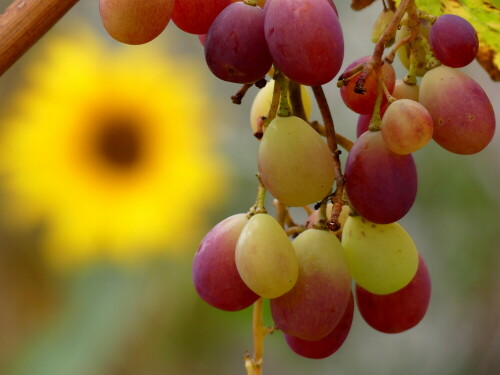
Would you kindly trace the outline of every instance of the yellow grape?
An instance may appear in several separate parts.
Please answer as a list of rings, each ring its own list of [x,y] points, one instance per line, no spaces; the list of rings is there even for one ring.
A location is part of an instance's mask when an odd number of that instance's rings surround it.
[[[298,260],[291,242],[283,229],[273,217],[267,214],[257,214],[252,216],[247,224],[243,229],[236,245],[235,258],[237,268],[240,275],[247,286],[258,295],[267,298],[276,298],[291,290],[297,281],[298,273]]]
[[[260,175],[265,186],[273,196],[287,206],[304,206],[322,200],[330,191],[334,181],[334,168],[333,159],[327,145],[320,135],[307,123],[298,117],[291,116],[289,117],[277,117],[267,127],[259,147],[258,164]]]
[[[423,45],[424,42],[428,43],[428,38],[431,25],[429,22],[423,19],[420,19],[419,31],[421,36],[426,39],[425,41],[419,40],[415,41],[416,55],[417,62],[416,71],[417,76],[423,76],[426,71],[425,67],[426,63],[426,51]],[[398,49],[397,54],[399,59],[404,66],[409,70],[410,64],[410,47],[408,43],[402,47]],[[397,44],[399,41],[410,35],[410,28],[406,25],[402,25],[400,29],[396,33],[395,43]],[[407,19],[406,15],[403,19],[403,21]]]
[[[267,117],[271,104],[273,93],[275,80],[271,80],[271,81],[267,83],[265,87],[260,90],[255,97],[251,108],[250,115],[250,123],[252,128],[253,134],[256,134],[259,128],[259,122],[262,122],[261,117]],[[312,105],[310,94],[305,86],[301,86],[301,95],[305,113],[308,119],[311,113]]]
[[[418,102],[419,98],[419,85],[409,85],[404,82],[403,79],[397,79],[395,82],[395,86],[393,91],[391,94],[394,98],[399,99],[410,99]]]
[[[385,224],[374,224],[359,216],[352,216],[347,219],[343,230],[342,243],[348,261],[351,274],[357,284],[366,290],[374,294],[387,294],[395,292],[403,288],[413,279],[418,267],[418,252],[412,239],[403,227],[397,223]]]

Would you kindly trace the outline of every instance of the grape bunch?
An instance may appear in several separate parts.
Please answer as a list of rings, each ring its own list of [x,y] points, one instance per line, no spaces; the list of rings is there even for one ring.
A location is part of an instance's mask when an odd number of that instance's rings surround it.
[[[233,100],[238,103],[253,85],[261,88],[253,102],[250,118],[253,133],[260,142],[257,158],[258,190],[255,204],[245,213],[237,213],[214,226],[202,240],[193,260],[193,279],[195,288],[202,299],[219,310],[236,311],[254,305],[254,357],[247,356],[245,364],[249,374],[260,374],[263,335],[278,329],[284,333],[285,341],[294,352],[307,358],[324,358],[336,352],[344,342],[350,330],[355,306],[369,326],[382,332],[397,333],[411,329],[423,319],[430,301],[431,283],[427,266],[410,235],[398,222],[409,212],[415,200],[418,180],[416,165],[412,154],[433,140],[450,152],[465,155],[477,153],[487,146],[495,132],[495,118],[491,102],[478,83],[458,69],[470,63],[478,53],[478,37],[473,27],[463,18],[449,14],[437,17],[418,10],[414,0],[402,0],[397,8],[390,0],[373,26],[372,39],[376,44],[372,55],[359,57],[339,75],[344,58],[344,40],[337,10],[332,0],[151,0],[100,0],[100,11],[105,28],[117,40],[131,44],[146,43],[161,33],[171,19],[184,32],[198,35],[204,47],[206,63],[213,74],[221,80],[244,85]],[[322,87],[337,76],[342,102],[359,116],[356,141],[352,142],[335,131],[332,115]],[[262,298],[269,298],[274,327],[262,326]],[[292,217],[289,207],[303,207],[308,215],[307,222],[298,225]],[[307,85],[311,88],[323,122],[310,121],[312,101]],[[392,64],[396,56],[408,70],[407,76],[397,78]],[[269,216],[265,203],[266,192],[274,197],[275,216]],[[341,162],[339,146],[348,152],[345,164]]]

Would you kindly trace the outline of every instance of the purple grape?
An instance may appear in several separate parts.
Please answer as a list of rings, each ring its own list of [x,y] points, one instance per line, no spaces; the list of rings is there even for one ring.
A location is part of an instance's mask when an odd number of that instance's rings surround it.
[[[343,315],[338,323],[330,333],[325,337],[316,341],[309,341],[285,334],[286,341],[289,346],[295,353],[307,358],[316,359],[320,359],[325,358],[335,353],[344,343],[349,333],[352,323],[354,312],[354,303],[352,294],[351,292],[348,304]]]
[[[476,56],[479,48],[479,43],[477,34],[473,26],[466,20],[458,15],[446,14],[437,18],[436,22],[432,26],[430,30],[429,37],[430,44],[436,58],[445,65],[456,68],[465,66],[472,62]]]
[[[415,199],[417,190],[417,173],[415,164],[412,155],[398,155],[387,148],[382,138],[381,131],[373,132],[367,131],[357,139],[348,156],[345,167],[346,190],[349,201],[360,215],[371,222],[379,224],[387,224],[395,222],[403,217],[411,208]]]
[[[327,0],[273,0],[266,9],[265,24],[265,35],[269,50],[276,65],[287,77],[304,85],[316,86],[325,84],[333,79],[337,74],[342,64],[344,53],[344,45],[341,27],[334,9]]]
[[[417,272],[410,283],[400,290],[391,294],[381,295],[374,294],[367,291],[358,285],[356,285],[356,298],[358,308],[363,318],[372,328],[385,333],[397,333],[405,331],[415,326],[422,320],[425,315],[429,305],[431,293],[431,282],[429,273],[423,258],[419,255],[419,264]]]
[[[193,279],[196,290],[202,299],[216,308],[228,311],[236,311],[246,308],[255,302],[260,297],[250,290],[242,280],[237,270],[235,260],[235,249],[237,241],[241,232],[248,221],[246,214],[237,214],[225,219],[210,230],[201,242],[193,260]]]
[[[264,11],[260,7],[248,5],[241,2],[236,2],[225,8],[215,19],[207,33],[205,44],[205,56],[207,64],[214,75],[223,80],[236,83],[253,83],[264,77],[273,64],[264,35]]]

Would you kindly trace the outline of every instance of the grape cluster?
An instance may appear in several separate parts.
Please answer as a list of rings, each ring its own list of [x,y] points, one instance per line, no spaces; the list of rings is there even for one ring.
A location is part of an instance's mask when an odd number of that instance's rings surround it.
[[[372,39],[376,44],[373,55],[361,57],[348,66],[338,79],[342,99],[346,106],[360,115],[357,125],[357,139],[354,143],[335,132],[331,115],[321,87],[337,76],[343,63],[344,41],[336,7],[332,0],[150,0],[99,0],[102,20],[109,33],[118,40],[132,44],[145,43],[158,35],[171,19],[180,29],[199,36],[204,47],[206,63],[213,74],[221,80],[262,88],[267,74],[271,79],[254,99],[250,117],[253,133],[260,141],[258,156],[259,188],[256,203],[247,212],[234,215],[217,224],[202,240],[193,260],[193,283],[201,298],[214,307],[229,311],[241,310],[267,297],[276,328],[282,331],[290,348],[300,355],[311,358],[324,358],[339,349],[350,331],[355,304],[368,325],[382,332],[395,333],[410,329],[423,318],[430,303],[431,283],[426,264],[408,232],[397,222],[409,212],[417,194],[417,170],[412,154],[433,139],[445,149],[458,154],[474,154],[485,148],[492,139],[495,129],[495,119],[491,103],[483,90],[473,79],[457,69],[471,63],[478,51],[478,40],[475,30],[466,20],[454,15],[432,16],[417,9],[414,0],[402,0],[398,9],[384,9],[373,28]],[[311,86],[324,123],[310,120],[311,98],[305,86]],[[303,224],[295,224],[288,207],[304,207],[310,218]],[[392,63],[396,55],[409,72],[403,79],[397,79]],[[264,205],[266,190],[275,198],[276,216],[269,215]],[[349,151],[343,174],[337,144]],[[254,358],[252,366],[260,368],[260,358]],[[385,58],[381,54],[392,46]]]

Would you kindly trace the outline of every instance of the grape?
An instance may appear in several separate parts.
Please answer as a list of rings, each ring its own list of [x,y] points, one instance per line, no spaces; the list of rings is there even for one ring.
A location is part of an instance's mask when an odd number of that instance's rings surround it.
[[[350,202],[359,214],[372,222],[380,224],[386,224],[394,222],[402,218],[410,209],[415,199],[417,190],[417,171],[412,155],[399,155],[388,149],[382,138],[381,132],[372,132],[368,131],[361,135],[354,144],[347,158],[345,167],[346,191]]]
[[[274,321],[277,327],[287,334],[307,340],[318,340],[324,337],[333,330],[343,315],[351,293],[351,278],[349,272],[349,267],[341,245],[335,234],[326,230],[314,229],[307,229],[298,236],[292,243],[298,259],[299,269],[299,274],[296,284],[289,292],[271,301],[271,310]]]
[[[288,117],[276,117],[267,127],[259,147],[258,160],[258,167],[263,183],[272,195],[287,206],[303,206],[322,200],[330,191],[335,178],[333,159],[327,145],[319,135],[303,120],[294,116]]]
[[[205,56],[207,64],[214,75],[223,80],[238,83],[253,83],[264,77],[272,65],[272,60],[268,50],[263,31],[264,13],[260,7],[248,5],[241,2],[236,2],[225,8],[217,17],[212,24],[207,34],[205,45]]]
[[[343,232],[342,243],[348,262],[351,274],[358,285],[370,292],[376,294],[388,294],[396,292],[410,283],[417,271],[418,265],[418,252],[412,239],[403,227],[397,223],[381,225],[372,223],[359,216],[351,216],[347,219]]]
[[[233,1],[229,0],[175,0],[172,15],[173,22],[183,31],[193,34],[206,34],[210,26],[219,13]]]
[[[417,39],[414,43],[416,62],[415,60],[416,68],[416,75],[423,76],[426,72],[425,65],[426,67],[426,51],[424,43],[428,43],[429,32],[431,26],[430,22],[422,18],[419,18],[419,33],[423,39]],[[398,49],[397,54],[399,59],[404,66],[408,69],[410,68],[410,45],[408,43]],[[396,33],[395,40],[396,44],[411,34],[409,26],[402,24]],[[407,16],[404,16],[403,22],[407,20]]]
[[[272,57],[277,67],[290,79],[305,85],[316,86],[325,84],[333,79],[337,74],[342,64],[344,53],[344,47],[342,31],[338,18],[331,4],[324,0],[273,0],[266,9],[265,24],[265,36]]]
[[[370,326],[379,331],[387,333],[398,333],[410,329],[419,323],[425,315],[429,305],[431,293],[431,282],[427,266],[420,255],[418,268],[417,272],[410,283],[400,290],[391,294],[383,295],[379,295],[373,294],[356,285],[356,295],[358,308],[363,318]]]
[[[247,214],[236,214],[222,221],[212,228],[202,240],[193,260],[193,279],[196,290],[202,299],[211,305],[222,310],[235,311],[245,308],[254,303],[259,297],[247,287],[241,278],[236,267],[235,258],[235,247],[240,234],[244,226],[248,223]]]
[[[465,66],[472,62],[476,56],[479,48],[479,43],[476,31],[472,25],[465,19],[456,15],[448,14],[439,16],[432,26],[429,33],[429,38],[430,44],[436,58],[445,65],[456,68]]]
[[[419,102],[428,110],[432,117],[434,125],[433,139],[441,146],[449,151],[460,154],[473,154],[479,152],[487,146],[493,137],[495,130],[495,116],[492,105],[486,94],[477,82],[461,71],[445,66],[440,66],[426,73],[421,82],[419,97]]]
[[[409,85],[405,83],[402,79],[395,80],[395,86],[393,91],[391,94],[394,98],[399,99],[410,99],[418,102],[419,98],[419,85]]]
[[[354,303],[352,293],[351,293],[347,307],[341,319],[332,331],[325,337],[316,341],[308,341],[285,334],[285,338],[288,345],[295,353],[307,358],[316,359],[320,359],[325,358],[335,353],[344,343],[347,337],[351,327],[354,313]]]
[[[327,0],[330,4],[332,7],[334,11],[338,18],[338,12],[336,6],[333,1],[334,0]],[[265,3],[264,10],[267,11],[267,9],[272,0],[268,0],[266,1],[264,0]]]
[[[236,264],[239,274],[247,286],[260,296],[267,298],[276,298],[289,291],[295,285],[298,275],[298,260],[293,247],[284,230],[273,217],[267,214],[257,214],[252,216],[247,224],[243,229],[237,242],[235,256]]]
[[[387,28],[391,21],[394,16],[394,12],[389,9],[384,9],[378,16],[374,25],[372,29],[371,36],[371,41],[376,44],[380,38],[383,34]],[[386,45],[387,47],[387,42]]]
[[[275,82],[276,81],[272,80],[267,83],[265,87],[260,90],[254,99],[251,109],[250,114],[250,122],[252,129],[254,135],[261,129],[262,121],[262,117],[267,117],[271,104]],[[301,86],[301,94],[304,111],[307,117],[311,115],[312,105],[311,98],[307,89],[305,86]]]
[[[409,99],[400,99],[390,104],[382,120],[381,127],[381,133],[386,146],[392,151],[400,155],[409,154],[418,150],[424,146],[431,140],[433,131],[433,124],[431,116],[424,106],[417,102]]]
[[[147,43],[157,37],[166,27],[169,22],[174,4],[174,0],[153,0],[149,1],[139,0],[100,0],[99,3],[100,16],[104,26],[108,33],[115,39],[121,42],[134,45]]]
[[[359,115],[357,123],[357,127],[356,134],[357,138],[358,138],[365,132],[369,130],[370,123],[373,115],[373,113],[368,113],[370,114],[363,114]],[[380,112],[380,116],[383,118],[383,117],[388,106],[389,105],[385,104],[381,106]]]
[[[377,96],[377,80],[374,70],[368,76],[365,81],[364,88],[367,91],[363,94],[359,94],[354,91],[357,79],[361,73],[360,72],[348,81],[346,85],[340,88],[341,97],[345,104],[353,111],[360,114],[369,114],[373,112],[374,107]],[[381,69],[382,78],[390,93],[394,89],[395,79],[395,72],[392,65],[384,62]],[[371,59],[371,56],[366,56],[356,60],[347,67],[345,71],[349,71],[359,65],[368,63]],[[385,95],[383,95],[382,104],[387,102]]]

